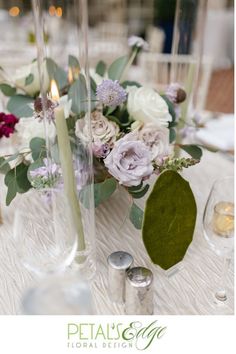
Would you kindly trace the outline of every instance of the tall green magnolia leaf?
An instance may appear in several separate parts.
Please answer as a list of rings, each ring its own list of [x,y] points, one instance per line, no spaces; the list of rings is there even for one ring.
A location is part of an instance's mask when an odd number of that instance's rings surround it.
[[[186,152],[195,159],[198,160],[200,160],[202,156],[202,152],[201,148],[196,145],[190,145],[192,144],[186,145],[179,144],[180,148]]]
[[[123,56],[117,59],[112,63],[108,69],[108,77],[113,80],[119,80],[121,77],[128,62],[129,58],[129,56],[127,55],[125,56]]]
[[[5,83],[1,83],[3,84],[0,84],[0,89],[5,96],[11,96],[15,95],[16,91],[16,88],[9,85]]]
[[[31,104],[35,101],[34,100],[32,97],[19,94],[20,95],[14,95],[11,97],[10,98],[7,105],[7,110],[19,118],[24,117],[32,117],[33,113],[33,109],[28,105]]]
[[[31,138],[30,144],[30,148],[32,152],[32,156],[34,161],[35,161],[40,158],[46,157],[46,144],[45,139],[37,137],[36,137],[32,139]]]
[[[166,270],[182,260],[192,240],[195,226],[197,212],[195,200],[191,189],[188,182],[181,177],[177,172],[171,171],[167,171],[162,173],[156,182],[151,193],[147,199],[144,217],[142,234],[145,247],[153,263],[158,265]]]
[[[142,228],[143,214],[144,214],[142,209],[138,207],[135,203],[133,203],[131,208],[129,216],[130,220],[137,230]]]

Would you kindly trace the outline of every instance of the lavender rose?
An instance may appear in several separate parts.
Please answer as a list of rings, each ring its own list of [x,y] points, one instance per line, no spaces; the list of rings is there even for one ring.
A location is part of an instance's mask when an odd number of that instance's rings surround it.
[[[169,113],[168,107],[165,101],[156,91],[151,88],[147,87],[140,87],[132,86],[127,88],[128,94],[128,99],[127,108],[130,115],[134,120],[138,120],[144,123],[151,122],[168,127],[168,122],[172,121],[172,117]]]
[[[153,167],[151,161],[151,155],[148,149],[143,142],[135,140],[128,140],[133,138],[133,134],[131,133],[119,140],[114,144],[114,148],[104,161],[106,167],[111,175],[115,177],[119,182],[121,184],[127,186],[136,186],[140,184],[145,178],[150,176],[153,171]]]
[[[138,140],[142,140],[149,150],[151,154],[152,160],[158,163],[164,158],[166,158],[169,154],[169,129],[165,127],[156,125],[157,124],[151,123],[141,124],[138,122],[133,123],[131,128],[136,135]]]

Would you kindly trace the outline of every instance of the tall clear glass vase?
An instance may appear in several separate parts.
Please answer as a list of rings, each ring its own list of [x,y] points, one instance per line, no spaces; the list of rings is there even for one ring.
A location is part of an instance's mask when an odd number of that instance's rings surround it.
[[[68,207],[70,211],[70,221],[76,230],[78,247],[72,267],[77,270],[87,278],[91,278],[95,273],[95,240],[94,217],[93,170],[93,160],[92,156],[90,118],[91,106],[91,94],[88,59],[87,22],[87,0],[61,1],[46,1],[32,0],[35,25],[36,40],[38,52],[38,67],[40,75],[40,97],[34,101],[34,114],[43,120],[46,140],[46,158],[49,169],[49,177],[53,178],[54,169],[56,165],[61,177],[57,187],[64,189]],[[55,134],[52,138],[51,131],[54,130]]]

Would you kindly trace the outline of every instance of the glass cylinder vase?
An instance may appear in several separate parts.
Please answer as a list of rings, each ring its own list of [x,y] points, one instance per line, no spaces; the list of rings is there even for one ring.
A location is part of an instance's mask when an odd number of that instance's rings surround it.
[[[34,102],[34,114],[37,119],[41,120],[45,130],[45,157],[48,168],[48,178],[52,180],[56,165],[60,174],[60,188],[64,189],[73,224],[77,234],[78,246],[73,266],[81,272],[86,278],[91,278],[95,272],[94,206],[93,185],[93,164],[91,144],[90,114],[91,108],[91,92],[88,63],[87,20],[87,2],[83,0],[76,0],[71,2],[45,1],[32,1],[35,23],[36,40],[38,52],[38,65],[40,80],[40,94]],[[50,136],[53,128],[55,136]]]

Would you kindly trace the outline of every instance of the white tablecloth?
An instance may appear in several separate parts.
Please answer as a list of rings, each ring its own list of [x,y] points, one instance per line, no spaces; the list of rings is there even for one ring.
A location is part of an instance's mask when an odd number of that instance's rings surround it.
[[[185,171],[184,175],[189,180],[195,195],[198,207],[198,219],[193,241],[186,254],[181,268],[176,273],[169,277],[161,269],[150,262],[143,245],[140,232],[135,229],[129,221],[123,223],[127,211],[128,199],[125,193],[116,193],[96,211],[97,263],[97,273],[92,288],[95,301],[97,314],[124,314],[124,306],[111,304],[107,291],[107,257],[112,251],[123,250],[130,252],[135,257],[135,265],[142,265],[152,269],[154,276],[154,290],[155,314],[166,315],[172,315],[209,314],[209,309],[206,305],[199,308],[198,299],[198,290],[202,288],[205,292],[209,291],[208,286],[213,282],[218,282],[221,270],[222,260],[211,251],[202,234],[202,214],[212,184],[215,179],[224,176],[233,174],[233,163],[222,154],[205,152],[201,163]],[[0,228],[0,314],[19,314],[22,295],[36,280],[22,265],[16,253],[16,247],[13,237],[13,223],[14,211],[21,199],[16,199],[10,207],[3,207],[3,213],[4,223]],[[229,300],[233,315],[233,266],[232,264],[227,279],[227,285],[229,289]],[[1,181],[0,197],[4,194]],[[1,198],[1,206],[5,202]]]

